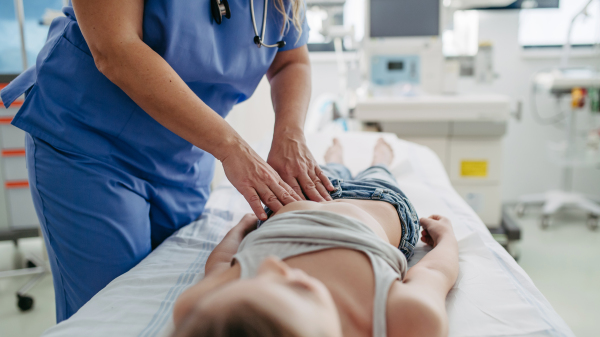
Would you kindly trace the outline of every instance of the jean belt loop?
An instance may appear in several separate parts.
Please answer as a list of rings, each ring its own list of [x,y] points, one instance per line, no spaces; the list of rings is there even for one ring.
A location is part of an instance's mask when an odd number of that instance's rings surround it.
[[[381,199],[381,198],[383,194],[383,189],[381,188],[377,188],[371,197],[371,199],[375,199],[377,200]]]

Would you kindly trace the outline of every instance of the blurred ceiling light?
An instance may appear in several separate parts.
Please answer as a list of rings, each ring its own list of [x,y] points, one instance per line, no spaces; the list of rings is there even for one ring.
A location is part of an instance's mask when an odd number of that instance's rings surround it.
[[[538,6],[538,2],[534,0],[526,0],[521,4],[521,8],[526,9],[530,9],[539,7]]]
[[[479,13],[474,10],[468,10],[466,11],[460,10],[453,13],[453,28],[449,30],[444,30],[442,37],[443,47],[443,52],[445,56],[473,56],[477,54],[479,41],[478,39],[479,25]]]
[[[500,7],[507,6],[515,2],[515,0],[444,0],[443,4],[447,7],[450,7],[458,9],[470,9],[477,8],[496,7]],[[446,3],[450,3],[447,6]]]

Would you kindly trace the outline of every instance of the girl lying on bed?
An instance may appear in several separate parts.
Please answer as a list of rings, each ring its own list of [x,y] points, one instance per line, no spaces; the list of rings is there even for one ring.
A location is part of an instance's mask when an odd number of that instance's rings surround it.
[[[458,256],[457,243],[449,220],[436,215],[420,220],[423,229],[421,240],[434,248],[407,272],[407,260],[411,257],[418,238],[419,220],[413,207],[387,168],[394,156],[391,147],[380,138],[375,147],[372,166],[354,178],[343,164],[341,145],[336,139],[325,155],[327,165],[323,167],[337,190],[330,195],[335,200],[321,203],[306,201],[295,202],[285,206],[255,230],[257,218],[248,214],[224,238],[207,259],[204,279],[181,295],[174,306],[175,337],[191,336],[322,337],[346,336],[444,336],[449,333],[444,299],[456,280],[458,271]]]

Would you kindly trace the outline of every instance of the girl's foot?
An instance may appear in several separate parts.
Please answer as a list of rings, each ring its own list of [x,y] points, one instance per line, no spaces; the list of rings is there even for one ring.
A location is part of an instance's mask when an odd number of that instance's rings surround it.
[[[325,161],[327,164],[332,163],[344,164],[343,161],[343,149],[341,145],[341,144],[337,138],[333,138],[333,144],[328,148],[324,156]]]
[[[379,138],[374,148],[372,166],[379,165],[389,166],[393,159],[393,151],[391,146],[381,138]]]

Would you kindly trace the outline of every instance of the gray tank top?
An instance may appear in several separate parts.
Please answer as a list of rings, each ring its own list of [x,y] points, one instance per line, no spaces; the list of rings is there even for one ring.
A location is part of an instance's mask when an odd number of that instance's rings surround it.
[[[234,258],[240,265],[242,279],[250,278],[256,275],[258,268],[265,258],[272,256],[284,259],[303,254],[331,248],[345,248],[360,251],[367,255],[373,268],[375,280],[375,288],[373,322],[373,337],[386,337],[386,304],[389,290],[393,281],[404,278],[407,268],[407,262],[405,256],[395,247],[378,237],[375,232],[358,220],[330,212],[322,211],[292,211],[273,217],[262,225],[259,230],[252,232],[242,241]]]

